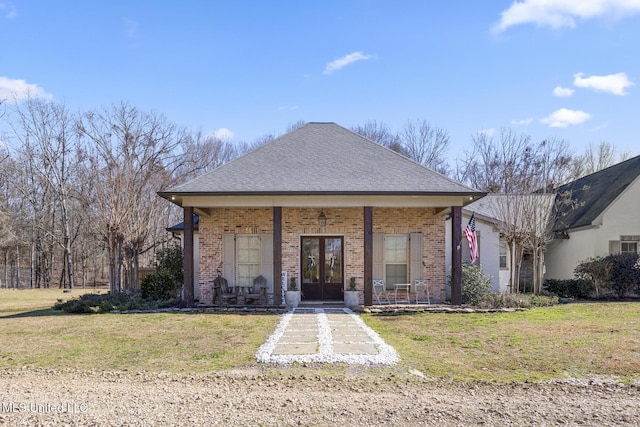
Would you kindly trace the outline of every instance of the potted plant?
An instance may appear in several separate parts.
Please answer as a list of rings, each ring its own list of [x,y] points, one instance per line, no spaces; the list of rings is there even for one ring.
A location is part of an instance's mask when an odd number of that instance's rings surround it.
[[[349,283],[349,289],[344,291],[344,297],[345,305],[348,307],[358,306],[360,304],[359,299],[359,294],[356,288],[356,277],[351,277]]]
[[[295,308],[299,305],[301,298],[300,290],[298,290],[296,278],[291,276],[289,286],[286,292],[285,297],[285,301],[287,306],[291,308]]]

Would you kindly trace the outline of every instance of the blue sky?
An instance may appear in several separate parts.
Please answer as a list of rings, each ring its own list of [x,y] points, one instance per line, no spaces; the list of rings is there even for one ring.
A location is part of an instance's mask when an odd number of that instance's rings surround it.
[[[120,1],[0,0],[0,98],[21,97],[26,92],[65,103],[72,110],[95,109],[125,100],[140,109],[157,111],[179,125],[249,142],[269,132],[279,134],[294,121],[333,121],[349,128],[373,120],[386,123],[392,130],[400,130],[409,119],[423,119],[448,130],[451,137],[451,161],[469,145],[473,134],[510,127],[537,140],[552,137],[566,139],[575,151],[603,140],[640,155],[640,0],[415,1],[344,0],[340,1]]]

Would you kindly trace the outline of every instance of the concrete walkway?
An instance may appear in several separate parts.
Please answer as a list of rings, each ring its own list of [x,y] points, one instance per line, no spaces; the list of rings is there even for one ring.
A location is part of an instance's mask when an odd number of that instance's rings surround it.
[[[298,308],[285,314],[273,334],[260,348],[256,356],[258,361],[268,363],[314,362],[321,363],[381,364],[386,365],[395,364],[399,359],[395,350],[381,339],[377,333],[363,323],[360,317],[348,308]]]

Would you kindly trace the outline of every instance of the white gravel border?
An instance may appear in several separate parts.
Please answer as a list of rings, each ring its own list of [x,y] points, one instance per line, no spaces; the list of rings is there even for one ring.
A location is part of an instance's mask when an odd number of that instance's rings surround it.
[[[340,363],[370,365],[393,365],[399,361],[399,357],[395,349],[386,343],[376,332],[366,325],[358,315],[348,308],[344,308],[343,312],[350,315],[357,325],[362,328],[378,350],[378,355],[353,355],[335,354],[333,347],[333,340],[328,319],[324,309],[320,308],[315,309],[318,329],[319,353],[304,355],[272,355],[273,351],[284,333],[295,311],[284,314],[274,332],[260,348],[256,354],[257,361],[264,363],[289,364],[296,362],[305,363]]]

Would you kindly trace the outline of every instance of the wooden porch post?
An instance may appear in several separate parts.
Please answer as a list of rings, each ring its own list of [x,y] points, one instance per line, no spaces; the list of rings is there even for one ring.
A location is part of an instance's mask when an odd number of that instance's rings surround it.
[[[274,287],[273,285],[274,293],[274,305],[278,306],[282,304],[282,288],[281,284],[282,268],[282,207],[273,207],[273,273]]]
[[[184,255],[183,259],[184,281],[184,304],[187,306],[193,306],[194,302],[194,230],[193,207],[184,207]]]
[[[452,253],[451,272],[451,301],[452,305],[462,305],[462,256],[461,243],[462,233],[461,229],[462,209],[461,205],[452,207],[451,220],[451,224],[452,228],[451,232],[452,238],[452,245],[451,249]]]
[[[373,303],[372,281],[373,273],[373,208],[366,206],[364,208],[364,306],[371,306]]]

